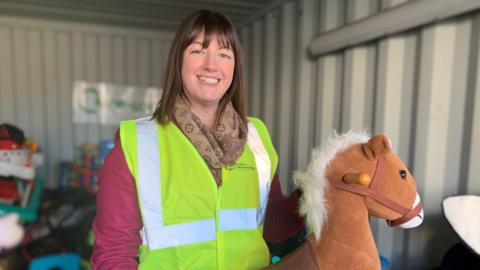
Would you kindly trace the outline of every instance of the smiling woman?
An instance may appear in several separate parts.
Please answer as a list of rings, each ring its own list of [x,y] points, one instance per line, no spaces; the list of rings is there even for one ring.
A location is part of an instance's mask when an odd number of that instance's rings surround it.
[[[147,269],[259,269],[269,264],[269,252],[263,236],[263,226],[270,187],[277,165],[278,158],[265,125],[258,119],[245,116],[245,91],[243,87],[243,62],[240,43],[233,26],[224,15],[206,10],[200,10],[184,19],[172,44],[168,60],[164,91],[153,117],[121,122],[115,146],[107,158],[99,174],[98,208],[93,227],[96,238],[92,259],[94,269],[142,268]],[[139,248],[139,263],[135,260]]]
[[[200,114],[202,118],[210,117],[213,111],[214,121],[209,120],[206,124],[212,127],[226,108],[227,104],[231,102],[234,108],[244,123],[246,122],[245,94],[243,72],[243,55],[239,39],[232,24],[223,14],[206,11],[200,11],[192,14],[183,21],[173,41],[167,64],[166,79],[164,85],[165,91],[154,116],[162,125],[167,123],[171,120],[175,121],[173,114],[174,105],[177,97],[186,98],[189,102],[193,102],[192,97],[187,95],[191,92],[197,92],[201,90],[200,81],[205,83],[203,85],[215,84],[215,78],[219,81],[215,87],[215,93],[210,90],[208,94],[216,94],[218,100],[208,102],[203,106],[206,110],[195,108],[194,112]],[[200,104],[189,104],[195,107]]]
[[[205,31],[202,31],[198,36],[187,48],[184,53],[182,67],[182,80],[184,83],[184,90],[191,109],[202,121],[207,126],[211,128],[216,120],[211,116],[215,116],[219,102],[230,85],[232,81],[235,62],[234,52],[229,47],[222,47],[215,34],[207,48],[204,47]]]

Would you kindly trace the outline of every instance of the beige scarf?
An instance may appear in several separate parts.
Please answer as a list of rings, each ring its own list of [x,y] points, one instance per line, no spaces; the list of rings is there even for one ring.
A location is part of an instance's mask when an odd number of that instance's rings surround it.
[[[247,136],[247,129],[245,125],[231,103],[228,103],[216,126],[211,129],[204,125],[198,116],[194,114],[184,100],[178,98],[175,104],[174,116],[178,126],[195,147],[207,164],[219,187],[222,181],[221,172],[222,165],[233,165],[238,157],[242,154]]]

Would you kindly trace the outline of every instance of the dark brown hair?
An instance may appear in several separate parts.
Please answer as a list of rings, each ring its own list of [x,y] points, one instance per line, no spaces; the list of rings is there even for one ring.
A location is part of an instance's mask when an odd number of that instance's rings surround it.
[[[207,48],[213,36],[216,36],[219,46],[232,49],[234,54],[235,62],[233,77],[230,87],[219,101],[219,106],[217,110],[216,123],[223,112],[228,102],[232,101],[233,106],[243,121],[246,125],[245,91],[244,88],[243,65],[243,55],[242,50],[238,36],[232,24],[227,17],[220,13],[207,10],[200,10],[191,14],[183,20],[171,46],[168,58],[163,92],[162,97],[158,104],[153,116],[160,124],[165,125],[171,120],[175,121],[173,114],[175,100],[179,97],[186,97],[183,87],[181,72],[183,60],[183,54],[186,49],[203,30],[204,32],[203,48]]]

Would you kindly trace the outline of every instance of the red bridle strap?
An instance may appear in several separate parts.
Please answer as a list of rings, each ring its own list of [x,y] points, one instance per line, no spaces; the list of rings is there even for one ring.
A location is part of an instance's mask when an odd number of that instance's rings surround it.
[[[411,210],[411,211],[405,215],[397,219],[393,220],[387,220],[387,223],[390,227],[394,227],[403,224],[407,222],[416,216],[422,211],[423,207],[421,203],[420,203]]]
[[[377,190],[380,181],[383,176],[385,157],[383,156],[378,160],[374,177],[369,187],[367,187],[355,184],[349,184],[342,181],[337,181],[329,180],[331,185],[338,189],[347,191],[367,197],[371,198],[386,207],[402,215],[403,216],[393,221],[387,221],[388,224],[401,224],[409,220],[418,214],[422,209],[421,203],[419,204],[413,209],[409,209],[395,202],[381,194]],[[390,225],[395,226],[397,225]]]

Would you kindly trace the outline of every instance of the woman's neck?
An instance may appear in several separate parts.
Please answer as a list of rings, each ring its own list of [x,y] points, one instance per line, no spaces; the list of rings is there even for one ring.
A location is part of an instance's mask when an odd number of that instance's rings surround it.
[[[212,129],[215,123],[218,106],[218,104],[210,106],[208,106],[194,105],[193,103],[189,103],[191,111],[201,120],[204,125],[211,129]]]

